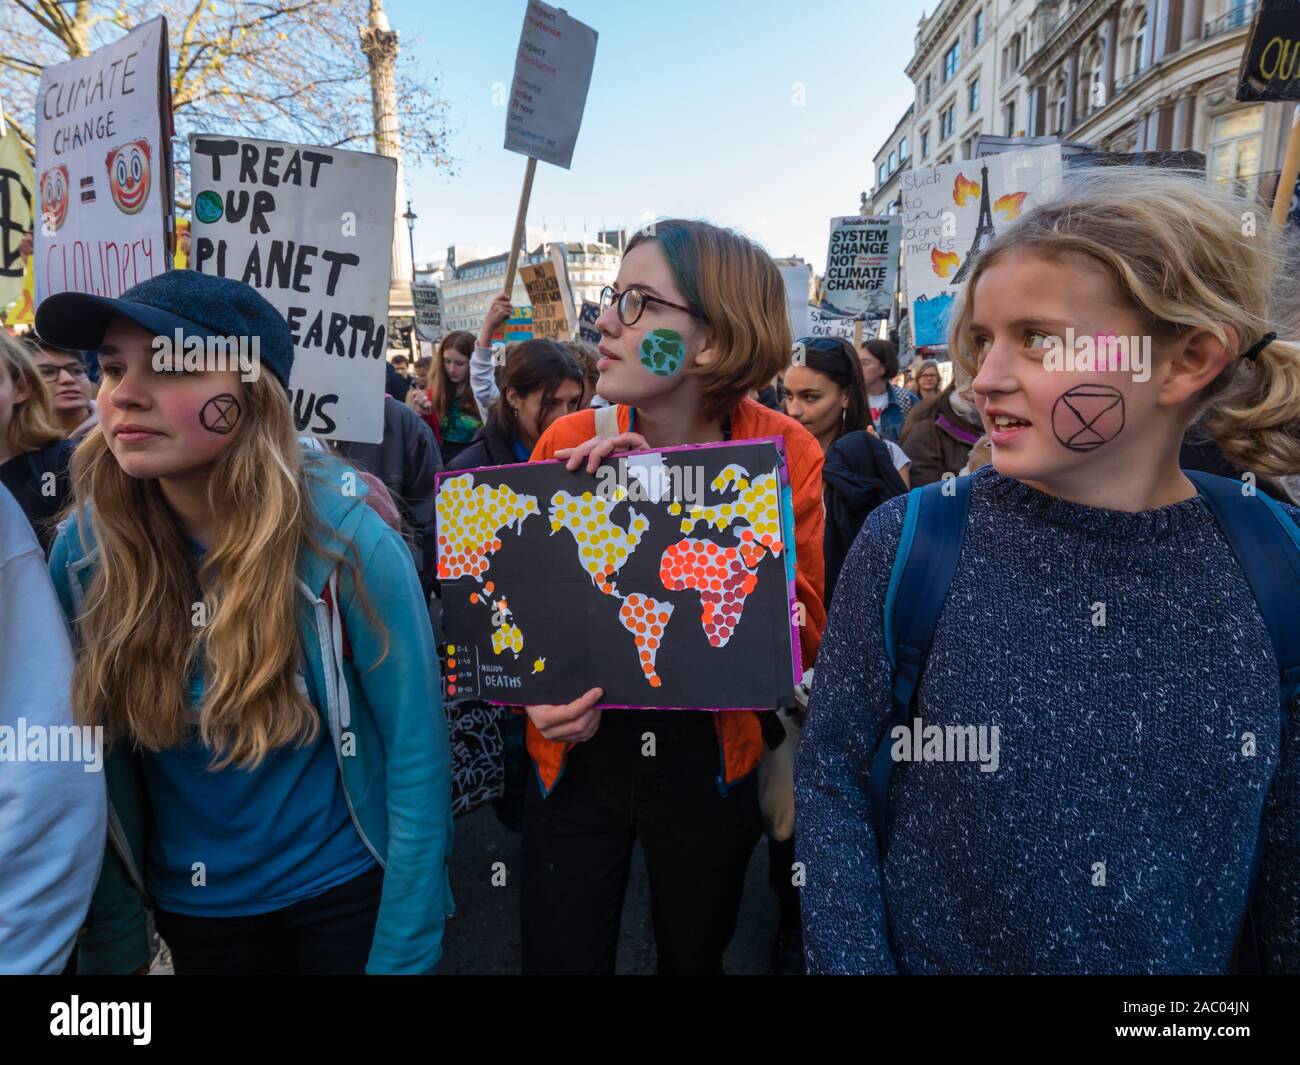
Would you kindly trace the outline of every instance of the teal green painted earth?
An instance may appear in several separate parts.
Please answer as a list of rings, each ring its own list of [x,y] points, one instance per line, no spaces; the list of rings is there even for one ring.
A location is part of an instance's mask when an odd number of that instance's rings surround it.
[[[195,202],[195,214],[202,223],[211,223],[216,221],[221,217],[223,212],[221,196],[214,191],[208,190],[199,194]]]
[[[681,335],[674,330],[660,329],[648,333],[640,345],[640,359],[643,365],[654,374],[661,376],[669,376],[676,372],[684,359],[684,347]]]

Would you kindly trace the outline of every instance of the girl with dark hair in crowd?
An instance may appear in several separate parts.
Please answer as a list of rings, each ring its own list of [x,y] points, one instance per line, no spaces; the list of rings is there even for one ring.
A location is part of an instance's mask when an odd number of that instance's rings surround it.
[[[825,454],[823,475],[826,516],[823,549],[826,567],[825,601],[829,605],[841,565],[868,513],[877,505],[906,491],[906,465],[897,468],[896,447],[883,440],[869,425],[867,393],[859,363],[848,340],[832,337],[805,337],[796,344],[796,363],[784,375],[787,413],[806,427],[817,439]]]
[[[536,339],[519,343],[510,352],[501,373],[500,392],[489,413],[479,437],[447,464],[446,469],[461,469],[526,462],[542,433],[558,418],[578,410],[584,389],[584,370],[562,345],[552,340]]]
[[[897,443],[907,414],[918,401],[918,397],[908,390],[889,383],[899,372],[898,356],[894,344],[888,340],[870,339],[863,344],[860,357],[872,422],[883,439]]]

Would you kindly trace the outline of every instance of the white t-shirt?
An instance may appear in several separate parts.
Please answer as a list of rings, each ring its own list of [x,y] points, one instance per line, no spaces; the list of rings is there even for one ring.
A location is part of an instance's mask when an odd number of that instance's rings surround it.
[[[873,423],[878,425],[882,413],[889,404],[890,397],[888,391],[877,395],[868,393],[868,399]]]
[[[898,445],[891,441],[883,440],[895,465],[896,469],[900,471],[910,464],[910,459],[902,449]]]

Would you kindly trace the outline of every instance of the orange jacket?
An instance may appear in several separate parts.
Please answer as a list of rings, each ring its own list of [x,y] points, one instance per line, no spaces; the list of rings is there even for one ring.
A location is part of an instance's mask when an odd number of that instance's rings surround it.
[[[815,438],[793,419],[745,397],[731,414],[732,441],[783,436],[787,455],[795,522],[796,597],[803,607],[804,619],[799,631],[802,660],[805,670],[812,666],[825,622],[823,545],[822,452]],[[713,717],[720,744],[725,783],[730,785],[744,778],[758,766],[762,756],[763,739],[757,714],[747,711],[718,712]],[[594,410],[586,409],[559,419],[548,428],[535,447],[530,461],[553,459],[557,450],[576,446],[596,436]],[[529,720],[527,728],[527,748],[535,765],[545,794],[549,792],[560,777],[570,745],[545,739]],[[629,407],[618,406],[619,430],[628,431]]]

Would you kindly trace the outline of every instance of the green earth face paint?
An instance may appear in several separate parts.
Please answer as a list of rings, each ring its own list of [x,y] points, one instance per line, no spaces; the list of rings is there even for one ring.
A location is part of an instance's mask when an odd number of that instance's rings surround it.
[[[670,376],[678,370],[684,358],[685,352],[682,335],[671,329],[657,329],[646,335],[640,346],[640,362],[651,372],[659,376]]]

